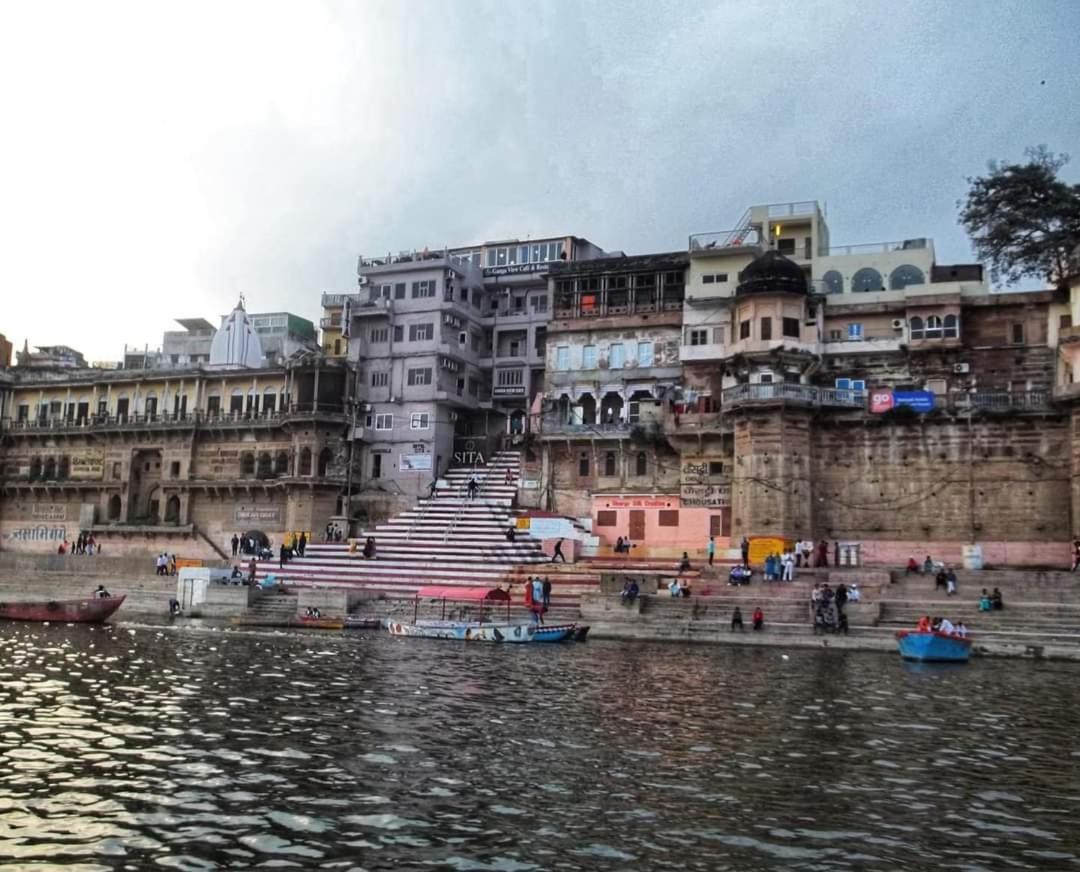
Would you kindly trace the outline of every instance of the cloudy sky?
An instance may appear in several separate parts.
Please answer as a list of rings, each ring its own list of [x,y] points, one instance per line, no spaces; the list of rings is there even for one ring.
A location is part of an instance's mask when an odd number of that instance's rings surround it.
[[[956,223],[956,201],[990,157],[1017,158],[1033,143],[1077,154],[1066,175],[1080,179],[1080,62],[1075,58],[1080,6],[1075,0],[755,3],[479,0],[448,2],[46,2],[5,3],[0,11],[0,295],[0,331],[18,344],[70,344],[96,360],[119,359],[125,344],[157,346],[174,317],[219,317],[244,293],[252,311],[288,310],[317,319],[319,293],[353,288],[356,254],[570,232],[630,253],[683,247],[689,232],[728,228],[750,204],[815,198],[826,202],[833,244],[932,235],[941,261],[968,259],[971,249]]]

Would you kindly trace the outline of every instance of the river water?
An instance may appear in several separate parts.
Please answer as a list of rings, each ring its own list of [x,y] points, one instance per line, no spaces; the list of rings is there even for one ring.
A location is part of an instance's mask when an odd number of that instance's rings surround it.
[[[1080,869],[1080,666],[1067,664],[983,660],[960,668],[912,668],[892,656],[812,650],[746,649],[601,642],[559,646],[500,646],[392,638],[373,632],[352,635],[223,631],[191,628],[6,625],[0,629],[0,861],[10,868],[173,869],[259,868],[524,870],[693,869],[709,870]]]

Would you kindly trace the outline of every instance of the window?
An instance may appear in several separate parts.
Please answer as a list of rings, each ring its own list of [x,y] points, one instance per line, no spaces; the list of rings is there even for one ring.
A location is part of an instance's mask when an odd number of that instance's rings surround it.
[[[658,526],[663,527],[679,527],[679,510],[658,510]]]
[[[848,341],[861,341],[863,338],[863,325],[860,323],[849,323],[847,326],[847,337]]]
[[[917,316],[911,318],[909,321],[909,332],[911,340],[921,340],[924,336],[924,324],[923,319]]]
[[[555,368],[558,370],[564,371],[568,370],[570,365],[569,360],[569,346],[557,346],[556,353]]]
[[[417,386],[430,385],[432,382],[432,370],[429,366],[424,368],[409,368],[407,376],[407,384],[410,386]]]
[[[394,285],[394,299],[399,300],[405,299],[406,295],[406,283],[401,282]]]
[[[396,344],[404,341],[404,325],[395,325],[393,328],[393,340]]]
[[[532,310],[535,313],[543,313],[547,311],[548,298],[546,294],[538,294],[530,297]]]
[[[708,344],[708,332],[707,328],[690,330],[689,341],[690,346],[698,346]]]
[[[507,356],[515,358],[521,356],[521,340],[510,340],[508,347],[508,354]]]
[[[255,471],[255,454],[246,451],[245,453],[241,455],[240,464],[240,469],[241,475],[245,476],[254,475]]]
[[[369,335],[369,344],[377,344],[386,343],[389,338],[389,328],[383,327],[381,328],[371,328]]]
[[[851,288],[852,292],[870,292],[884,290],[884,286],[882,276],[877,270],[867,267],[858,270],[852,278]]]
[[[1011,325],[1010,332],[1010,342],[1013,344],[1024,344],[1025,338],[1024,323],[1015,323]]]
[[[635,459],[635,475],[639,477],[646,476],[648,469],[647,456],[645,452],[638,452]]]
[[[944,322],[944,338],[958,338],[958,317],[954,314],[945,315]]]
[[[384,387],[388,385],[389,381],[389,372],[383,371],[371,373],[371,387]]]
[[[375,415],[375,429],[379,431],[388,431],[393,429],[393,413],[388,413],[386,414],[379,414]]]
[[[621,343],[612,343],[609,347],[609,369],[622,369],[625,365],[625,346]]]
[[[773,374],[770,372],[762,372],[759,376],[758,380],[760,384],[773,384]]]
[[[943,335],[943,323],[941,318],[935,315],[931,315],[926,318],[925,335],[925,339],[940,339]]]
[[[430,426],[430,417],[429,413],[412,413],[410,417],[410,428],[413,430],[427,430]]]
[[[412,283],[412,299],[423,298],[430,298],[435,296],[435,280],[425,280],[423,281],[416,281]]]
[[[582,350],[582,369],[595,369],[597,366],[597,346],[593,345],[585,345]]]
[[[430,322],[427,323],[413,324],[409,326],[409,341],[428,341],[432,339],[434,334],[434,325]]]
[[[602,510],[597,512],[596,526],[601,527],[613,527],[617,525],[617,512],[613,510]]]
[[[723,475],[724,469],[724,465],[722,461],[709,461],[708,466],[708,474],[711,476],[716,476]]]
[[[519,386],[524,384],[524,371],[519,369],[511,370],[499,370],[496,377],[498,386]]]
[[[617,475],[617,466],[616,455],[614,451],[606,451],[604,459],[604,475],[609,477]]]
[[[920,285],[925,283],[925,278],[923,272],[918,268],[912,265],[901,265],[893,270],[890,274],[889,284],[890,290],[901,290],[910,285]]]
[[[715,274],[704,274],[702,277],[703,284],[711,284],[715,282]]]
[[[835,388],[839,391],[850,391],[858,393],[865,393],[865,380],[861,379],[837,378],[835,381]]]
[[[335,339],[334,344],[334,355],[341,355],[341,339]]]
[[[583,451],[579,454],[578,467],[578,473],[579,477],[588,477],[590,473],[590,462],[588,453]]]
[[[843,292],[843,276],[838,270],[829,270],[824,275],[822,280],[823,282],[825,293],[830,294],[838,294]]]
[[[777,244],[777,250],[780,254],[787,255],[792,255],[795,253],[796,245],[796,240],[792,238],[779,238],[776,240]]]
[[[799,339],[800,335],[800,322],[798,318],[783,317],[782,322],[782,336]]]
[[[1064,330],[1068,329],[1072,327],[1072,321],[1071,314],[1063,314],[1059,316],[1059,329]]]
[[[637,349],[637,359],[638,367],[649,367],[653,366],[654,357],[653,356],[653,342],[639,342]]]
[[[740,322],[739,329],[739,336],[740,340],[750,338],[751,330],[751,324],[750,320],[745,320]]]
[[[760,333],[759,338],[762,340],[771,340],[772,334],[771,324],[772,320],[770,317],[762,317],[760,323]]]

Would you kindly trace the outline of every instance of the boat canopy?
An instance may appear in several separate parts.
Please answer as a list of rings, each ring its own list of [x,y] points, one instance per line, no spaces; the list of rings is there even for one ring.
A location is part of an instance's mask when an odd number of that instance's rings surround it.
[[[459,601],[482,602],[506,602],[510,600],[510,595],[507,591],[500,588],[472,587],[440,585],[426,586],[419,589],[417,593],[418,598],[444,599]]]

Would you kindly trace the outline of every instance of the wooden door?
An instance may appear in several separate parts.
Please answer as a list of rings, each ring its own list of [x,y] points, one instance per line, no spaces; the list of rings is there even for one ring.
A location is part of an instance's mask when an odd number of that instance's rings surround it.
[[[629,538],[634,542],[641,542],[645,537],[645,512],[642,510],[631,510],[629,514]]]

